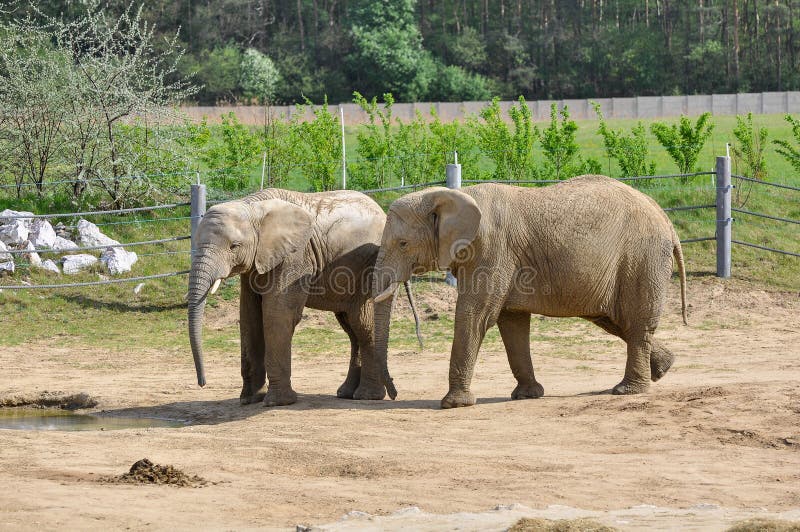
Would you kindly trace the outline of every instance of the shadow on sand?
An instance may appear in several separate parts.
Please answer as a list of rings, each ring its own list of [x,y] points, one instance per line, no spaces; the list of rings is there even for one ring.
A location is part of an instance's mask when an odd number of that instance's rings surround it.
[[[276,411],[339,410],[366,411],[419,410],[440,410],[440,400],[404,400],[360,401],[337,398],[331,395],[313,394],[298,394],[298,400],[295,404],[277,407],[265,407],[260,403],[245,405],[240,405],[239,398],[214,401],[186,401],[167,403],[159,405],[104,410],[100,413],[105,416],[120,417],[150,418],[185,422],[188,425],[213,425],[244,420],[256,416]],[[506,397],[478,398],[478,405],[507,402],[512,399]]]

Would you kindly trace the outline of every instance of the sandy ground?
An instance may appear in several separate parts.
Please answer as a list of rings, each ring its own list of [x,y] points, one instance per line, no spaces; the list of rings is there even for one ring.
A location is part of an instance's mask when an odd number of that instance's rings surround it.
[[[118,353],[96,348],[66,349],[47,343],[0,349],[0,398],[53,390],[90,393],[106,413],[191,420],[187,427],[83,432],[0,431],[0,529],[80,528],[237,529],[323,525],[331,529],[503,529],[523,515],[556,518],[587,516],[618,528],[721,528],[752,515],[800,520],[800,293],[765,293],[740,283],[695,277],[691,282],[691,327],[680,325],[675,289],[658,336],[679,355],[671,371],[644,396],[616,397],[604,393],[623,375],[624,344],[587,324],[566,322],[558,334],[586,339],[570,357],[569,342],[536,342],[536,323],[532,336],[535,369],[547,395],[540,400],[510,401],[514,382],[500,345],[482,350],[472,387],[480,401],[475,407],[444,411],[437,408],[446,388],[448,352],[392,353],[390,364],[400,395],[397,401],[361,402],[332,397],[345,374],[346,358],[295,353],[293,383],[300,396],[297,405],[273,409],[239,405],[238,349],[207,361],[209,386],[196,388],[190,355],[146,350]],[[100,477],[120,474],[143,457],[205,478],[211,483],[199,488],[98,483]],[[453,298],[441,296],[441,312],[449,312]]]

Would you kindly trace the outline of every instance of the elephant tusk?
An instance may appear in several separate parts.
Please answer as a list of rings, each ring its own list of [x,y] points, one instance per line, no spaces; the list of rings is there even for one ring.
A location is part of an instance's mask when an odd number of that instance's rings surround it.
[[[216,293],[221,283],[221,280],[223,279],[217,279],[212,286],[210,290],[210,294],[212,295]]]
[[[380,303],[391,297],[397,289],[399,283],[393,282],[382,292],[374,298],[374,303]]]

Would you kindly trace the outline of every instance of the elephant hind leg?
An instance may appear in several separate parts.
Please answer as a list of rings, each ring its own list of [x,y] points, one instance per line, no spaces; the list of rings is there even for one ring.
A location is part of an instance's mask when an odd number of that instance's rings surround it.
[[[658,381],[671,367],[675,359],[675,355],[658,340],[652,339],[651,343],[650,362],[650,379],[654,382]],[[607,317],[602,317],[598,318],[590,318],[591,321],[609,333],[619,337],[624,340],[626,339],[620,327],[618,326]]]
[[[352,399],[355,391],[358,387],[360,382],[361,368],[361,363],[359,355],[359,348],[357,338],[348,320],[346,313],[338,311],[335,315],[338,322],[349,338],[351,347],[350,359],[348,372],[344,382],[340,386],[337,391],[337,397]]]
[[[632,331],[627,334],[627,357],[624,379],[611,390],[614,395],[625,395],[642,393],[647,391],[651,378],[651,360],[653,328],[642,327],[640,331]]]
[[[536,381],[534,373],[530,351],[530,313],[503,311],[498,316],[497,323],[507,354],[510,367],[514,376],[518,383],[511,395],[512,399],[538,398],[543,396],[544,392],[543,386]]]
[[[656,340],[653,340],[652,345],[652,350],[650,356],[651,380],[656,383],[671,367],[675,359],[675,355],[661,343]]]

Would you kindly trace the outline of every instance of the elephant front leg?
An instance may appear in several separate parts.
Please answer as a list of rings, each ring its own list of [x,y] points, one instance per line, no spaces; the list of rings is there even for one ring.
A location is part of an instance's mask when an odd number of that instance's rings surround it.
[[[357,340],[360,357],[360,367],[359,384],[353,395],[354,400],[382,400],[386,395],[386,389],[379,376],[379,370],[375,360],[374,333],[374,317],[372,305],[366,303],[348,315],[349,319],[352,326]]]
[[[443,409],[475,405],[476,400],[474,394],[469,390],[479,349],[488,328],[492,326],[500,310],[493,311],[488,301],[464,301],[465,297],[462,293],[457,302],[456,308],[454,336],[450,359],[449,380],[449,391],[440,402]]]
[[[532,364],[530,349],[530,314],[525,312],[512,312],[503,310],[498,317],[497,324],[506,350],[509,363],[513,374],[518,383],[511,395],[512,399],[541,398],[544,394],[544,390],[542,385],[536,381]]]
[[[352,399],[354,393],[359,386],[361,373],[361,363],[359,355],[358,341],[352,327],[350,325],[346,313],[338,311],[335,315],[340,325],[347,335],[350,341],[351,348],[350,359],[347,376],[337,391],[337,397],[342,398]]]
[[[240,403],[244,405],[259,401],[263,398],[265,391],[264,387],[266,378],[266,373],[264,363],[265,349],[261,302],[261,296],[253,291],[246,275],[242,275],[240,280],[241,284],[240,309],[241,372],[243,384],[240,396]]]
[[[268,382],[268,387],[262,403],[266,406],[280,406],[292,404],[297,401],[297,395],[291,386],[291,341],[296,326],[300,320],[305,302],[305,297],[298,294],[287,294],[284,300],[264,302],[262,306],[264,329],[264,334],[267,339],[264,360]]]

